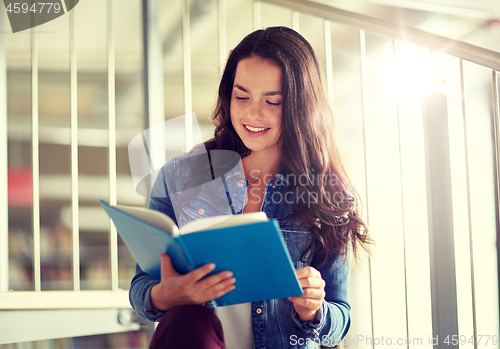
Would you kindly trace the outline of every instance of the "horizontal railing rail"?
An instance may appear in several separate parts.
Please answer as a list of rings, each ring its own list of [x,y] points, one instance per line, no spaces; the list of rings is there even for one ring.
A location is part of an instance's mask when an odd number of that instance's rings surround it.
[[[351,12],[330,6],[309,1],[303,0],[260,0],[261,2],[272,4],[305,14],[308,14],[338,23],[352,26],[365,31],[374,33],[428,48],[440,52],[474,63],[478,64],[496,71],[500,71],[500,53],[460,41],[433,34],[420,29],[402,25],[364,15]]]
[[[20,310],[53,309],[98,309],[103,308],[110,309],[131,308],[128,296],[128,290],[108,290],[106,291],[44,291],[40,292],[32,291],[24,291],[6,292],[0,293],[0,309],[5,310]]]

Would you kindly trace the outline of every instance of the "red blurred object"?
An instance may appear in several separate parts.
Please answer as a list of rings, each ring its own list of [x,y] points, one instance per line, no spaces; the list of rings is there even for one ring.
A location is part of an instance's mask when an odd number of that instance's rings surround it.
[[[8,172],[8,202],[9,206],[22,207],[32,207],[33,197],[32,169],[27,167],[9,167]]]
[[[490,19],[488,22],[490,26],[494,26],[496,27],[500,26],[500,19],[496,19],[496,18],[494,19]]]

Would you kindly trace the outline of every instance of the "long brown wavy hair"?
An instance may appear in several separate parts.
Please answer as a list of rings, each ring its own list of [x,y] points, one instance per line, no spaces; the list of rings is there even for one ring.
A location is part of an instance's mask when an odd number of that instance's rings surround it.
[[[269,27],[263,30],[257,30],[248,35],[230,52],[219,87],[217,103],[213,115],[213,121],[216,126],[214,138],[206,142],[207,149],[225,149],[237,151],[242,158],[250,154],[250,150],[246,148],[234,129],[230,117],[230,104],[237,64],[243,59],[254,56],[269,60],[277,64],[282,69],[282,98],[281,143],[282,159],[289,169],[292,178],[300,178],[300,183],[291,183],[296,185],[298,192],[308,199],[303,202],[296,200],[294,211],[306,223],[314,238],[316,251],[322,253],[324,262],[333,254],[346,258],[351,246],[354,257],[358,258],[359,247],[369,252],[370,240],[367,227],[360,217],[358,196],[347,175],[334,138],[334,126],[333,113],[327,97],[317,58],[310,44],[298,33],[288,27]]]

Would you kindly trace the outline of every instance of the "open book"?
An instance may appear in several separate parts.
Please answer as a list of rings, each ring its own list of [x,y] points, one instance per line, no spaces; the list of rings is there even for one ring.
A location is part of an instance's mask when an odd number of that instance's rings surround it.
[[[112,206],[101,200],[102,205],[114,223],[120,236],[143,271],[157,279],[161,279],[161,265],[160,254],[166,252],[170,256],[173,266],[181,275],[208,263],[215,263],[216,267],[212,274],[227,270],[232,271],[236,279],[235,289],[215,300],[216,305],[220,306],[290,297],[304,294],[300,286],[289,254],[280,231],[278,223],[275,219],[268,219],[264,212],[203,218],[189,223],[179,229],[171,218],[161,212],[144,208],[118,205]]]

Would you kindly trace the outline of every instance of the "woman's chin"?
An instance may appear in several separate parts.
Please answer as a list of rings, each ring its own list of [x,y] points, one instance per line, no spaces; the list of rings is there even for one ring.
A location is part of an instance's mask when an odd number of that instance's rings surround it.
[[[269,154],[270,156],[275,153],[280,153],[280,149],[279,148],[276,144],[272,145],[256,145],[255,143],[249,142],[244,142],[245,145],[251,152],[255,154],[260,153],[265,154]]]

